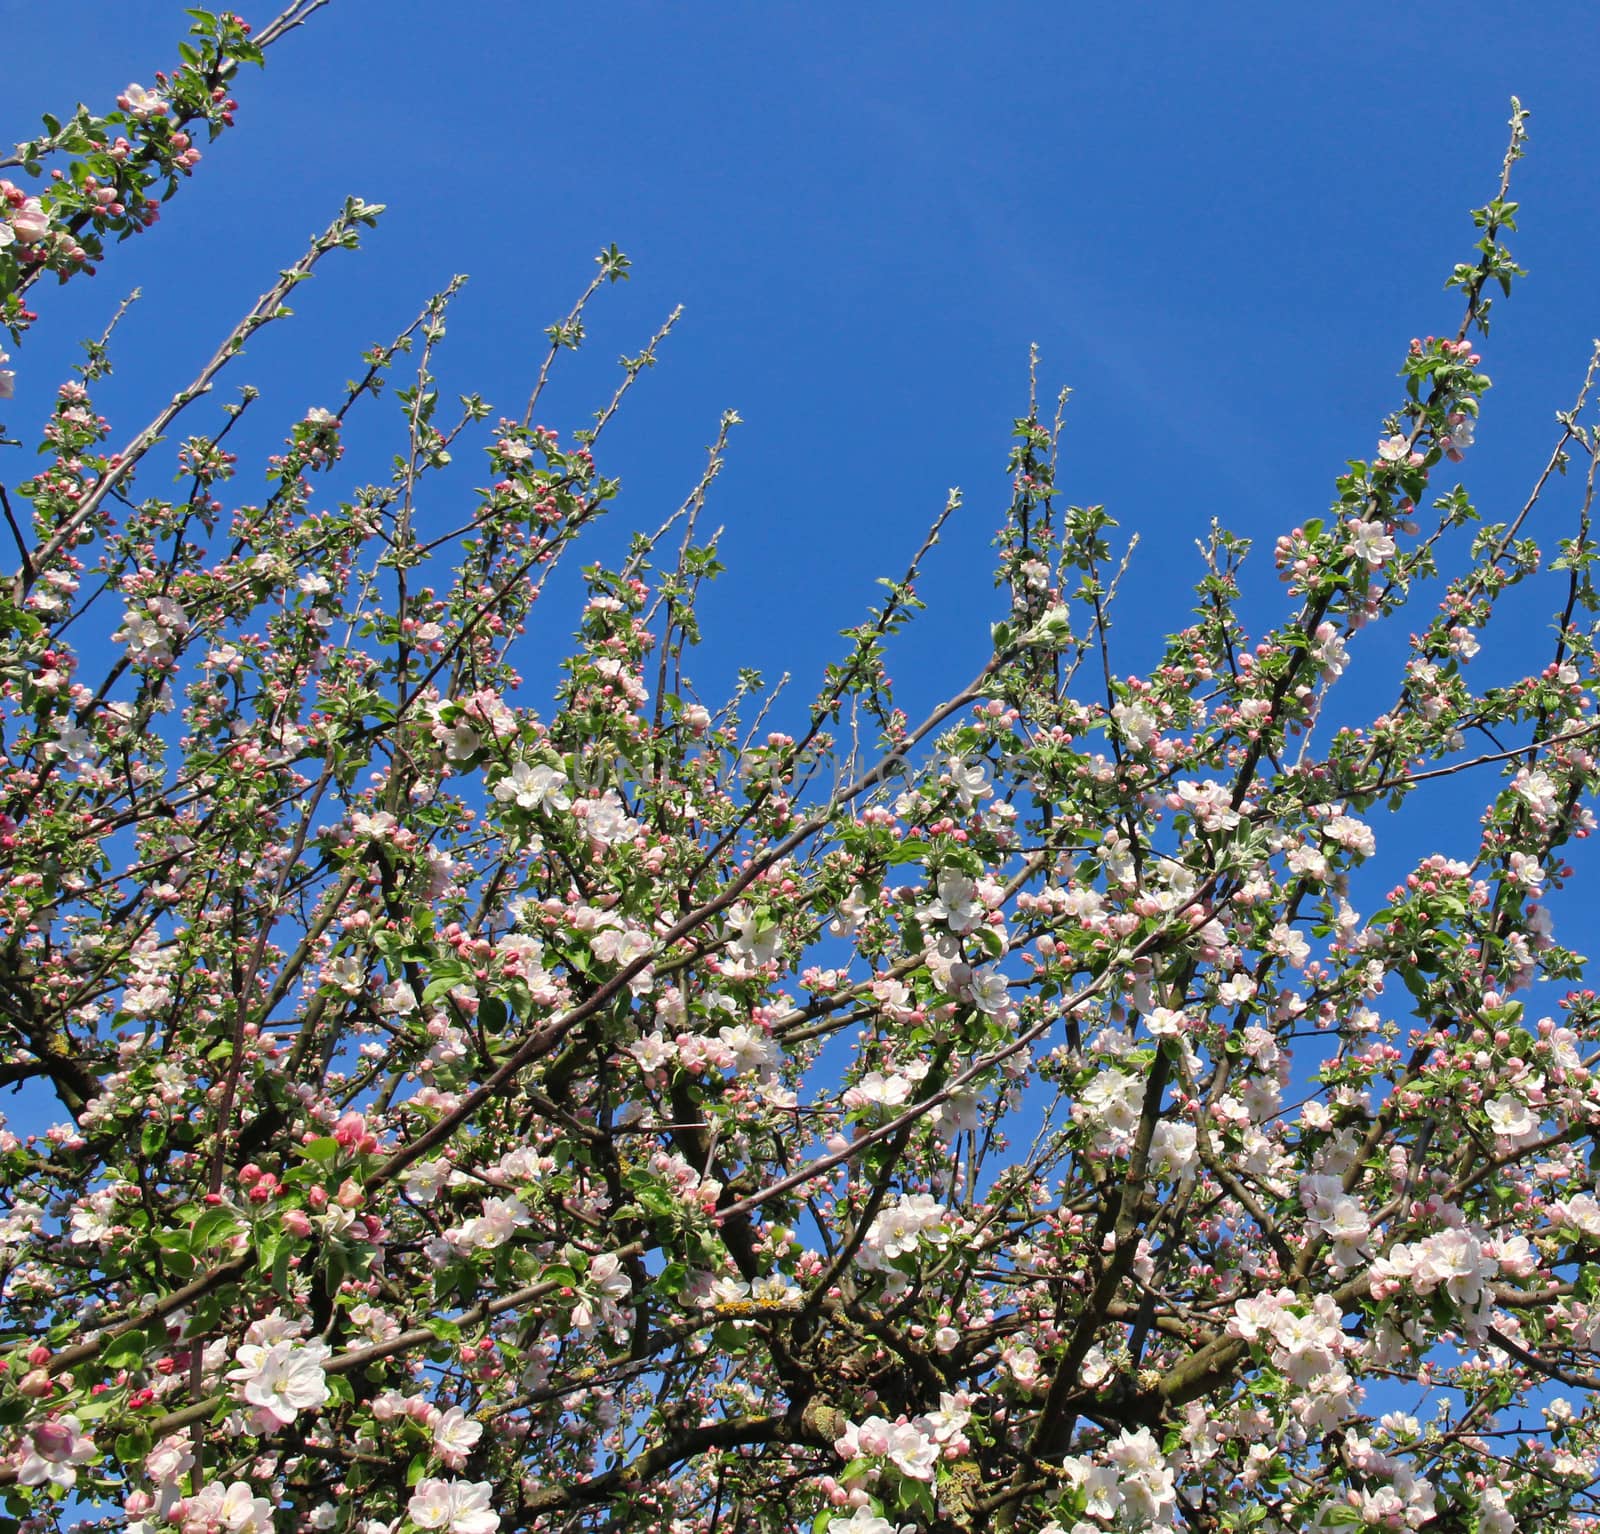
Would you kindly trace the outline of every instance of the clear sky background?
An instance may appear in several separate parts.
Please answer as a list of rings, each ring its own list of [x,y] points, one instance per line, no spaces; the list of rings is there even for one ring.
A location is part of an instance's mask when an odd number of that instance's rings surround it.
[[[584,354],[561,375],[540,417],[567,433],[610,394],[614,367],[679,302],[686,317],[603,446],[601,466],[625,484],[609,547],[631,526],[654,526],[693,482],[725,406],[745,417],[710,511],[730,567],[705,605],[708,644],[694,673],[714,705],[737,664],[793,673],[802,699],[886,575],[898,575],[951,484],[968,494],[921,588],[932,606],[893,667],[913,713],[974,673],[1001,603],[989,580],[1010,420],[1025,408],[1027,345],[1040,343],[1043,386],[1072,385],[1062,482],[1067,500],[1102,503],[1144,540],[1121,612],[1115,659],[1130,671],[1183,616],[1197,538],[1213,515],[1259,541],[1254,593],[1270,601],[1272,537],[1325,507],[1344,459],[1371,455],[1408,337],[1455,328],[1461,307],[1441,281],[1474,239],[1466,211],[1493,193],[1512,92],[1533,109],[1531,151],[1516,175],[1524,229],[1510,243],[1532,275],[1498,314],[1484,363],[1497,382],[1463,475],[1490,519],[1518,508],[1600,329],[1600,185],[1593,70],[1600,27],[1590,6],[1175,4],[522,4],[507,0],[336,0],[239,81],[240,126],[216,144],[155,231],[120,249],[97,278],[41,295],[42,326],[20,355],[15,429],[38,417],[79,336],[96,333],[129,287],[145,292],[117,344],[118,378],[97,397],[121,441],[198,368],[228,327],[351,191],[390,208],[362,254],[330,258],[297,299],[298,321],[262,335],[226,381],[262,387],[254,444],[265,453],[308,405],[331,403],[362,349],[393,334],[454,271],[473,274],[454,311],[440,382],[518,415],[550,324],[589,278],[594,251],[614,240],[635,260],[634,280],[601,294]],[[5,5],[6,136],[83,97],[98,107],[172,60],[186,20],[168,0],[79,0],[69,7]],[[573,626],[570,602],[545,611],[553,645]],[[382,478],[392,441],[357,469]],[[352,458],[378,436],[351,428]]]

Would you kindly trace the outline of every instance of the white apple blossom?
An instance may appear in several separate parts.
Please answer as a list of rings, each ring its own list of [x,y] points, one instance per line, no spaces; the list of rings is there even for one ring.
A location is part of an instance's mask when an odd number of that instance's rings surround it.
[[[1378,570],[1396,553],[1396,544],[1381,521],[1353,519],[1347,526],[1346,552],[1361,560],[1369,569]]]
[[[418,1529],[441,1530],[448,1534],[493,1534],[500,1524],[500,1516],[492,1506],[493,1487],[487,1482],[471,1482],[425,1477],[416,1484],[408,1501],[406,1510],[408,1518]]]
[[[896,1525],[889,1520],[873,1512],[869,1506],[862,1504],[854,1508],[848,1517],[836,1515],[830,1517],[827,1524],[828,1534],[901,1534]]]
[[[972,972],[970,987],[973,1003],[981,1012],[990,1015],[998,1015],[1009,1007],[1009,988],[1006,975],[993,965],[987,965]]]
[[[1520,1143],[1539,1137],[1540,1121],[1527,1102],[1513,1093],[1503,1093],[1484,1104],[1484,1110],[1495,1135]]]
[[[16,1479],[23,1486],[32,1487],[48,1484],[63,1491],[69,1490],[77,1483],[78,1467],[96,1458],[97,1450],[92,1438],[84,1432],[77,1415],[69,1414],[49,1419],[33,1427],[23,1438]]]
[[[600,798],[578,801],[573,807],[576,812],[581,809],[584,829],[592,840],[603,847],[614,846],[629,840],[638,833],[639,823],[628,815],[616,790],[610,788]],[[548,794],[545,802],[552,802]]]
[[[899,1073],[885,1073],[875,1069],[867,1072],[846,1094],[847,1102],[890,1108],[901,1106],[909,1100],[913,1085],[909,1078]]]
[[[441,1413],[430,1429],[436,1453],[446,1466],[453,1469],[461,1469],[484,1433],[483,1423],[469,1416],[460,1406],[452,1406]]]
[[[255,1408],[269,1427],[288,1426],[300,1412],[320,1408],[330,1397],[323,1366],[333,1351],[326,1343],[285,1340],[268,1344],[242,1343],[235,1356],[236,1367],[226,1377],[235,1384],[236,1397]]]
[[[1142,701],[1116,703],[1111,710],[1112,720],[1118,732],[1132,744],[1138,747],[1148,746],[1156,736],[1159,727],[1156,715]]]
[[[163,114],[167,109],[167,100],[156,91],[147,89],[138,83],[130,83],[120,95],[119,104],[136,120],[144,121]]]
[[[926,1193],[904,1196],[880,1210],[868,1228],[859,1253],[859,1261],[867,1268],[877,1268],[892,1260],[914,1253],[924,1238],[936,1245],[944,1245],[950,1237],[949,1211]]]

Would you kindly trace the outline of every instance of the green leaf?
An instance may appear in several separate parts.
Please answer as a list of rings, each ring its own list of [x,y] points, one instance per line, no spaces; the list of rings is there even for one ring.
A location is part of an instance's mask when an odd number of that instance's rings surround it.
[[[133,1464],[142,1462],[148,1454],[152,1445],[150,1435],[138,1429],[134,1429],[117,1437],[114,1445],[117,1457],[125,1463]]]
[[[211,1209],[202,1214],[195,1222],[190,1233],[190,1250],[195,1253],[201,1252],[218,1240],[235,1232],[238,1224],[236,1216],[230,1211],[223,1209]]]
[[[435,961],[432,969],[433,977],[424,989],[423,1004],[431,1003],[472,978],[468,967],[458,961]]]
[[[151,1341],[142,1329],[134,1329],[115,1338],[100,1354],[99,1363],[108,1370],[115,1370],[132,1368],[142,1363]]]
[[[273,1289],[286,1297],[290,1295],[290,1262],[293,1254],[291,1243],[287,1241],[282,1241],[274,1254],[271,1271]]]

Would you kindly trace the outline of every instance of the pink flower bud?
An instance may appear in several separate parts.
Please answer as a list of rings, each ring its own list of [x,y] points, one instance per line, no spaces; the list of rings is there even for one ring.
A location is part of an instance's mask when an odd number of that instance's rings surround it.
[[[35,244],[44,239],[49,231],[49,219],[35,199],[28,202],[11,216],[11,227],[17,243],[25,245]]]
[[[30,1435],[36,1452],[45,1460],[59,1462],[68,1458],[72,1451],[74,1440],[74,1434],[71,1428],[58,1421],[49,1421],[34,1428]]]
[[[334,1128],[333,1137],[338,1144],[347,1149],[360,1143],[366,1133],[366,1122],[362,1113],[350,1112],[340,1118]]]

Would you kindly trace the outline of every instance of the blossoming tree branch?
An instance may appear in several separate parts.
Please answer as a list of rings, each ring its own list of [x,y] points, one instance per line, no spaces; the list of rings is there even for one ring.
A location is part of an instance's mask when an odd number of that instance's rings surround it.
[[[365,358],[354,382],[297,409],[275,457],[247,471],[228,438],[257,400],[240,354],[328,253],[351,246],[381,210],[353,199],[148,422],[108,422],[93,401],[118,349],[109,329],[65,383],[29,371],[25,340],[58,281],[110,263],[233,121],[238,72],[319,8],[302,0],[264,29],[198,11],[178,66],[21,144],[0,182],[0,315],[17,349],[4,389],[43,417],[39,458],[0,459],[0,502],[15,544],[0,601],[0,1078],[22,1105],[0,1144],[0,1486],[13,1519],[160,1534],[267,1531],[1008,1531],[1417,1529],[1495,1534],[1592,1526],[1600,1356],[1597,1005],[1550,915],[1597,781],[1591,515],[1597,453],[1585,379],[1521,505],[1485,521],[1452,477],[1478,427],[1491,294],[1512,288],[1510,175],[1525,142],[1522,110],[1443,330],[1405,349],[1393,409],[1335,483],[1331,507],[1278,539],[1279,612],[1249,633],[1239,600],[1247,543],[1215,525],[1199,543],[1195,612],[1146,676],[1119,672],[1108,626],[1127,567],[1102,509],[1066,506],[1054,483],[1060,414],[1017,421],[992,632],[965,636],[972,678],[919,720],[898,706],[884,664],[948,508],[803,705],[743,677],[733,698],[701,699],[684,668],[718,547],[702,520],[734,415],[678,510],[615,566],[581,569],[586,601],[565,622],[536,601],[619,491],[601,467],[606,428],[672,325],[624,363],[615,394],[581,431],[544,425],[540,394],[602,287],[628,275],[615,248],[530,367],[527,403],[445,402],[435,381],[453,283]],[[340,498],[344,429],[353,413],[388,411],[394,465]],[[1478,825],[1426,819],[1437,845],[1419,857],[1393,812],[1447,785],[1482,804]],[[1502,598],[1530,582],[1555,614],[1549,633],[1495,619]],[[518,674],[576,624],[553,702]],[[1410,632],[1387,684],[1374,630]],[[465,454],[481,484],[467,493],[442,472]]]

